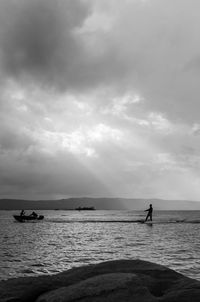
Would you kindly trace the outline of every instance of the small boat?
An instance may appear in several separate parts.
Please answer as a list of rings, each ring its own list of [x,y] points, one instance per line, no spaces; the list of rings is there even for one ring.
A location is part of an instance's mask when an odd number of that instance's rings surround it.
[[[95,208],[93,207],[79,207],[74,210],[83,211],[89,211],[87,210],[91,211],[89,210],[95,210]]]
[[[44,219],[44,216],[42,215],[37,216],[37,217],[29,215],[13,215],[13,216],[15,219],[16,220],[19,222],[31,221],[35,221]]]

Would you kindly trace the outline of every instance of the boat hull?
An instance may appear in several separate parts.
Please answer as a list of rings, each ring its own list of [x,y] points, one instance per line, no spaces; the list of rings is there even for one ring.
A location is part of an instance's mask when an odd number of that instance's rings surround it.
[[[44,216],[43,215],[37,216],[39,217],[28,216],[22,215],[24,216],[18,215],[13,215],[13,216],[15,219],[16,220],[19,222],[31,221],[35,221],[44,219]]]

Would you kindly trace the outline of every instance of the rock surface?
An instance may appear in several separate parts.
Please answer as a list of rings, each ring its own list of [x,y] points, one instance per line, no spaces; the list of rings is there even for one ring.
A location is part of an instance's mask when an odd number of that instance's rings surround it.
[[[111,261],[75,268],[59,274],[51,276],[28,277],[22,278],[12,279],[0,282],[0,302],[77,302],[75,301],[84,302],[148,302],[200,302],[200,282],[186,277],[178,273],[163,266],[148,262],[139,260],[119,260],[117,261]]]

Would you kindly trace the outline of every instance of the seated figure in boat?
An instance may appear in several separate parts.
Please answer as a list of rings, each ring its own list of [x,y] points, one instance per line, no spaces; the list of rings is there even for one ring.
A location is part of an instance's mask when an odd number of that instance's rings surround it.
[[[33,211],[30,215],[31,216],[35,218],[37,218],[38,214]]]
[[[20,216],[25,216],[25,212],[26,211],[22,210],[21,209]]]

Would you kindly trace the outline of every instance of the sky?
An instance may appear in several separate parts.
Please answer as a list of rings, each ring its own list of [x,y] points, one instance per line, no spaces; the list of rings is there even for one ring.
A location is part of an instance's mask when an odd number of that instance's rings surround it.
[[[50,199],[81,196],[100,197],[154,198],[200,200],[200,100],[200,41],[199,36],[200,20],[199,16],[200,0],[9,0],[0,0],[0,198]]]

